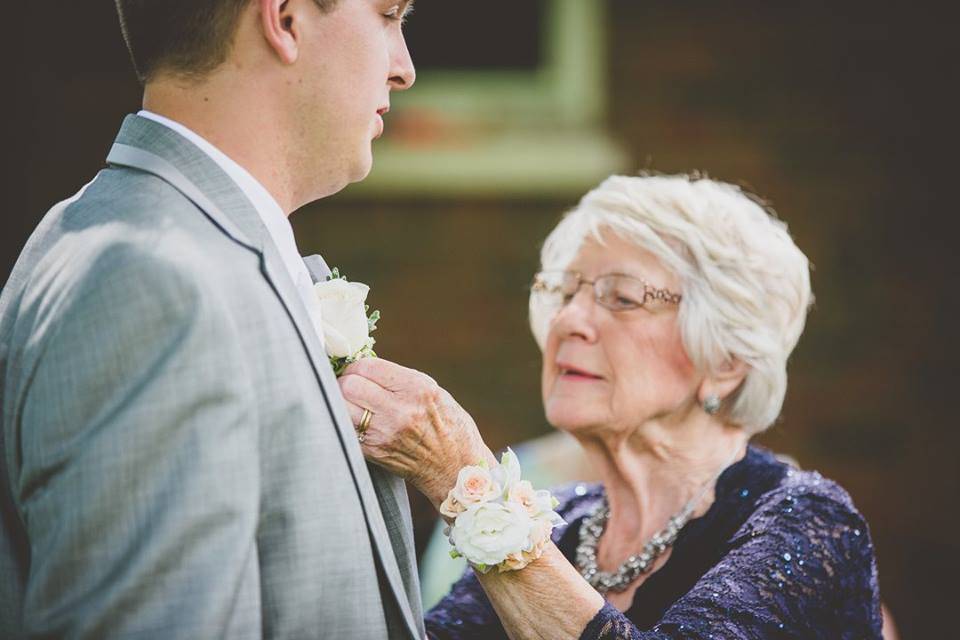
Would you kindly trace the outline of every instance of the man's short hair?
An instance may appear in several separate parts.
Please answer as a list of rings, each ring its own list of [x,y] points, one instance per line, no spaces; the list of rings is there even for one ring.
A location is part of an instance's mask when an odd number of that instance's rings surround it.
[[[115,0],[122,32],[136,72],[141,82],[146,83],[162,71],[186,77],[199,78],[212,71],[225,61],[233,43],[240,15],[251,0]],[[331,10],[339,0],[313,0],[324,11]]]

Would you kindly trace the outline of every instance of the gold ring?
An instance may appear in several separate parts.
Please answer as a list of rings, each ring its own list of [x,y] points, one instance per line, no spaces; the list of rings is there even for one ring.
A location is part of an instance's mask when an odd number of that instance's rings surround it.
[[[365,437],[366,431],[368,430],[373,414],[370,410],[365,408],[361,416],[357,429],[359,442],[363,442]]]

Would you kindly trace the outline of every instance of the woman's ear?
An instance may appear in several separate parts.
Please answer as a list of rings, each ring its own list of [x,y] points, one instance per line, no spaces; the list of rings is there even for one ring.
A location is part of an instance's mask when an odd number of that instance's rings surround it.
[[[294,63],[299,56],[300,42],[300,23],[303,0],[257,0],[259,7],[259,20],[262,33],[268,45],[283,63],[290,64]]]
[[[704,378],[698,392],[698,398],[702,406],[710,398],[716,398],[722,402],[740,386],[750,370],[750,366],[736,358],[731,358],[725,362],[712,373]]]

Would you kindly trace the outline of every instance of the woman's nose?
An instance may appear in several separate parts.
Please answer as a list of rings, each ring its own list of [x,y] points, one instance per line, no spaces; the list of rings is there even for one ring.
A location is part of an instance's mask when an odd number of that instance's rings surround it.
[[[578,336],[590,342],[595,341],[597,336],[596,321],[597,304],[594,299],[592,289],[588,287],[581,287],[571,299],[562,306],[555,317],[553,325],[555,330],[560,332],[560,337]]]

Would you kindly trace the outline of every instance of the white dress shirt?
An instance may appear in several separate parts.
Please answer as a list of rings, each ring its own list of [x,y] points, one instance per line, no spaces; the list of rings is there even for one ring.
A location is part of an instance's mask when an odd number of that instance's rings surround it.
[[[297,247],[291,224],[279,205],[265,187],[246,170],[198,134],[180,123],[147,110],[141,110],[137,114],[168,127],[186,138],[209,156],[236,184],[252,204],[260,217],[278,251],[285,266],[310,316],[322,345],[324,341],[323,336],[320,305],[314,293],[312,280]]]

